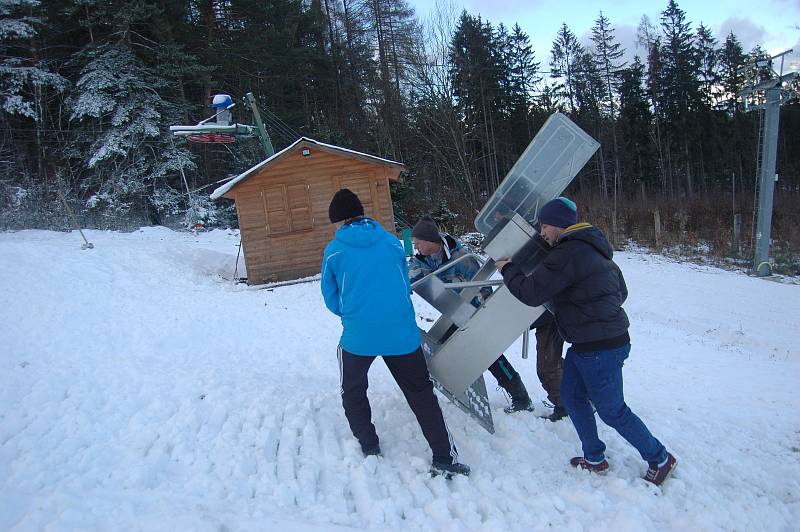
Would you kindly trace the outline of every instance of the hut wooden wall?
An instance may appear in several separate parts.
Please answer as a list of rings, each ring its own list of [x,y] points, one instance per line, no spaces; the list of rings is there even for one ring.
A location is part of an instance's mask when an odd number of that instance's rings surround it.
[[[333,194],[340,188],[349,188],[358,195],[365,207],[365,214],[377,220],[390,232],[394,231],[394,218],[389,187],[389,176],[396,177],[398,170],[317,149],[300,144],[286,155],[245,180],[231,191],[235,200],[242,238],[249,285],[299,278],[319,273],[324,248],[333,236],[335,227],[328,219],[328,207]],[[302,148],[310,149],[310,156],[302,156]]]

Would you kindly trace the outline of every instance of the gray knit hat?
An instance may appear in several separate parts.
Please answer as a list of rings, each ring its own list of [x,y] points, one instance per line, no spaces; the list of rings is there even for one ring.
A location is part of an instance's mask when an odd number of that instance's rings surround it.
[[[425,216],[419,220],[412,230],[411,236],[415,238],[429,242],[440,242],[441,239],[438,227],[433,219],[429,216]]]

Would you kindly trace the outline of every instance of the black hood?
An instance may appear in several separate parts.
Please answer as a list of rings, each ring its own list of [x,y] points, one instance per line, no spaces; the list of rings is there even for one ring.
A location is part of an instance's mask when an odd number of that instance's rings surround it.
[[[610,244],[602,232],[594,226],[584,223],[569,227],[559,238],[559,243],[573,240],[585,242],[595,248],[601,254],[609,260],[613,258],[613,250]]]

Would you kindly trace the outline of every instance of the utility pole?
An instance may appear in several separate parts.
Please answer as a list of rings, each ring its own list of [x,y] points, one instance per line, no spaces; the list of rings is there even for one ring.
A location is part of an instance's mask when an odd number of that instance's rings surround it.
[[[245,99],[250,107],[256,124],[259,139],[266,154],[267,158],[271,157],[275,152],[268,134],[265,128],[254,97],[251,91],[245,95]]]
[[[742,99],[745,111],[762,110],[764,114],[759,139],[760,150],[757,154],[759,171],[757,176],[756,199],[755,232],[753,274],[763,277],[772,274],[769,262],[769,252],[771,237],[771,224],[773,205],[774,185],[778,178],[776,169],[780,108],[781,104],[798,97],[796,81],[800,75],[795,72],[783,74],[784,57],[794,50],[789,50],[769,58],[755,58],[751,64],[740,69],[739,73],[745,76],[749,84],[736,95]],[[780,57],[780,71],[774,71],[773,62]]]

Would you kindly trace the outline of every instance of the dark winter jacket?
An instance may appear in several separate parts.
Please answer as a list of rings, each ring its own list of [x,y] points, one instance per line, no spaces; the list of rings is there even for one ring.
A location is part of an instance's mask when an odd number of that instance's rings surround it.
[[[627,289],[621,270],[612,260],[613,250],[602,232],[589,224],[582,223],[568,227],[539,266],[527,278],[516,264],[510,263],[502,269],[503,280],[513,295],[530,306],[538,306],[550,301],[558,329],[565,341],[572,343],[575,351],[590,351],[618,347],[629,342],[628,331],[629,323],[626,313],[621,307],[627,296]]]

